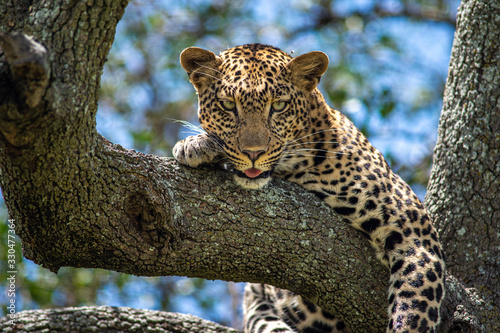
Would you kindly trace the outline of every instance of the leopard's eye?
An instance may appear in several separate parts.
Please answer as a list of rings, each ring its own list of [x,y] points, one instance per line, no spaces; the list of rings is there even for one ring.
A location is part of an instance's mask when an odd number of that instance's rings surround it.
[[[277,112],[281,112],[285,110],[287,108],[288,104],[287,102],[283,101],[277,101],[272,103],[272,111]]]
[[[228,100],[224,100],[220,103],[222,107],[222,108],[227,111],[234,111],[236,107],[236,106],[235,102]]]

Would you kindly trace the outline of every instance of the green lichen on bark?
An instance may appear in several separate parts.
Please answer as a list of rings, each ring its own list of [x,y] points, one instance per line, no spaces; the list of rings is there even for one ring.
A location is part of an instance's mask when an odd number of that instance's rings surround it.
[[[16,228],[23,243],[24,256],[55,271],[62,266],[103,268],[139,275],[179,275],[238,281],[267,282],[301,294],[348,321],[356,332],[382,331],[385,326],[388,271],[376,261],[367,242],[358,232],[339,222],[328,207],[296,185],[276,180],[267,191],[249,192],[234,185],[227,174],[211,169],[194,170],[177,165],[174,161],[123,149],[106,141],[95,131],[95,117],[99,78],[118,23],[127,1],[54,1],[36,2],[17,0],[0,3],[0,26],[6,34],[14,30],[29,33],[48,50],[51,68],[50,83],[39,105],[34,108],[16,104],[16,100],[8,99],[0,113],[0,168],[2,175],[0,183],[11,217],[16,220]],[[0,59],[0,75],[7,80],[10,66],[5,57]],[[6,135],[6,124],[18,131],[14,136]],[[448,313],[458,312],[455,303],[449,303]],[[21,120],[11,117],[14,107]],[[458,288],[447,292],[449,297],[457,294]],[[460,292],[460,299],[475,295]]]
[[[219,325],[190,315],[167,313],[159,311],[139,310],[123,307],[114,307],[100,306],[98,307],[87,307],[29,311],[24,311],[17,314],[14,327],[10,322],[8,317],[0,318],[0,331],[21,333],[28,332],[92,332],[96,333],[117,332],[145,332],[168,333],[191,333],[195,332],[218,333],[237,333],[237,330]]]
[[[463,1],[459,11],[456,35],[451,57],[449,73],[435,152],[433,172],[431,178],[426,203],[431,214],[439,229],[447,257],[447,266],[450,272],[467,286],[477,288],[485,301],[481,314],[482,320],[489,332],[500,331],[500,281],[497,276],[500,268],[500,92],[498,88],[500,84],[500,4],[496,1]]]

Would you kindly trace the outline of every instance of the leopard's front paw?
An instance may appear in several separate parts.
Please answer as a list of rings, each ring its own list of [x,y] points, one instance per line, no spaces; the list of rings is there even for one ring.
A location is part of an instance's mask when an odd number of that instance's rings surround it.
[[[196,167],[202,164],[212,164],[216,158],[220,154],[211,138],[204,134],[200,134],[195,136],[190,136],[183,140],[177,142],[173,149],[173,154],[176,160],[180,163],[192,167]]]

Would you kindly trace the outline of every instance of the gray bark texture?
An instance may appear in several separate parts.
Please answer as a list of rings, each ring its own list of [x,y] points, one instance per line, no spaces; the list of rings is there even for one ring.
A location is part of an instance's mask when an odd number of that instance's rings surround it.
[[[1,332],[20,332],[24,331],[35,332],[76,332],[80,333],[89,332],[95,333],[120,332],[144,332],[167,333],[191,333],[196,332],[202,327],[202,332],[211,333],[237,333],[238,331],[189,315],[147,310],[140,310],[123,307],[113,307],[102,306],[98,307],[87,307],[24,311],[17,316],[15,327],[9,326],[0,319],[0,326]]]
[[[474,288],[479,291],[485,302],[482,307],[481,320],[486,326],[488,332],[500,332],[500,63],[500,1],[466,1],[462,3],[452,52],[443,110],[440,121],[437,144],[435,148],[434,164],[428,193],[426,199],[426,205],[439,231],[447,256],[447,269],[468,288]]]
[[[385,330],[388,281],[388,272],[377,261],[363,236],[338,221],[331,209],[294,184],[276,180],[264,191],[248,191],[235,186],[228,175],[220,171],[182,167],[172,160],[124,149],[107,141],[96,132],[95,123],[99,82],[105,60],[113,41],[116,25],[123,14],[127,1],[58,0],[38,2],[13,0],[0,3],[0,44],[3,50],[0,61],[0,184],[11,219],[15,219],[16,231],[22,241],[24,256],[55,272],[62,266],[106,269],[143,276],[176,275],[236,281],[264,282],[296,292],[346,320],[355,332],[380,332]],[[444,319],[442,332],[484,332],[479,325],[483,302],[473,290],[465,289],[450,276],[447,281],[447,296],[443,309]],[[0,328],[14,332],[43,332],[47,330],[26,322],[38,323],[48,316],[55,322],[65,320],[95,324],[95,318],[105,318],[128,311],[141,318],[160,316],[149,311],[100,308],[29,311],[17,314],[12,325],[8,317],[0,320]],[[209,330],[206,322],[200,321],[189,327],[192,332]],[[186,318],[178,315],[160,315],[168,321]],[[117,315],[115,321],[130,322],[130,317]],[[118,331],[134,331],[125,324]],[[138,319],[136,323],[149,325],[147,320]]]

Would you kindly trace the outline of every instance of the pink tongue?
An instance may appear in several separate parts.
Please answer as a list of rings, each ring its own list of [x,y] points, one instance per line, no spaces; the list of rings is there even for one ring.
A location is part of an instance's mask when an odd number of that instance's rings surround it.
[[[251,169],[244,170],[245,175],[251,178],[254,178],[258,176],[262,173],[262,170],[255,168],[249,168]]]

